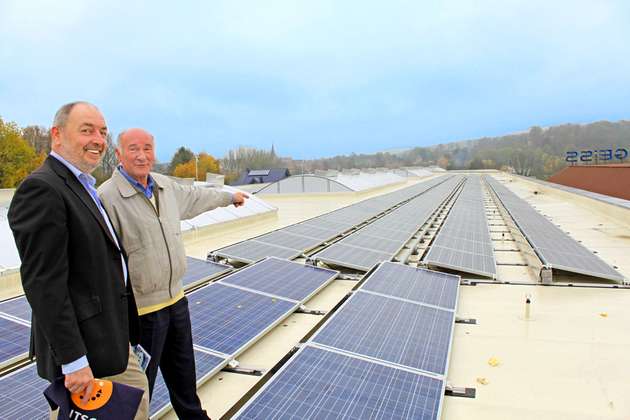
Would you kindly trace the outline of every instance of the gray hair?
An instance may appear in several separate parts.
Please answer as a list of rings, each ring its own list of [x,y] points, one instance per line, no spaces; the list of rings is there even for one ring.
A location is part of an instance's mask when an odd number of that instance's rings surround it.
[[[119,149],[121,146],[122,138],[128,131],[132,129],[133,128],[127,128],[129,129],[125,129],[120,132],[117,137],[117,143],[116,145]],[[151,137],[152,140],[154,140],[154,138],[153,134],[147,132]],[[142,131],[147,131],[145,130],[144,130]]]
[[[88,102],[82,101],[76,101],[74,102],[68,103],[60,107],[56,113],[54,117],[53,124],[54,127],[65,127],[66,123],[67,123],[68,117],[72,110],[76,105],[82,104],[90,106],[96,108],[96,106]]]

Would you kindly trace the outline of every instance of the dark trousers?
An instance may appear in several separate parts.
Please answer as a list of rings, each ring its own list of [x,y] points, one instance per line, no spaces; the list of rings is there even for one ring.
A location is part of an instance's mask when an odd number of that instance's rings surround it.
[[[208,419],[207,413],[201,408],[201,404],[196,392],[196,377],[190,318],[187,298],[185,296],[173,305],[140,317],[141,327],[141,335],[140,342],[144,349],[152,356],[146,371],[149,383],[150,395],[152,396],[158,368],[158,365],[168,389],[171,403],[179,419]]]

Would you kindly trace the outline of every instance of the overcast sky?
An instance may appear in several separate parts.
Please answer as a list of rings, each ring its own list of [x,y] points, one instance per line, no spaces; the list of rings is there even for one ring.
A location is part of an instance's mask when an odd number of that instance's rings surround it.
[[[64,0],[0,0],[0,117],[23,125],[48,125],[60,104],[81,99],[99,105],[113,134],[133,125],[146,128],[156,135],[159,160],[166,161],[180,145],[219,156],[240,145],[269,148],[273,141],[279,155],[310,158],[420,146],[526,130],[533,125],[547,126],[569,122],[630,119],[630,1],[535,1],[395,1],[300,0],[147,2]]]

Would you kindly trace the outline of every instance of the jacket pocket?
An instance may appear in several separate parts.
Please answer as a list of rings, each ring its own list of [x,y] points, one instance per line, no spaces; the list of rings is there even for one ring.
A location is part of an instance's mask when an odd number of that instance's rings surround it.
[[[80,322],[84,321],[93,317],[101,313],[102,311],[102,307],[100,299],[98,296],[92,296],[89,301],[82,302],[76,305],[75,311],[77,319]]]
[[[157,287],[157,280],[160,273],[160,262],[154,262],[152,258],[148,255],[153,251],[145,247],[141,247],[128,254],[128,264],[130,276],[134,291],[141,296],[155,291]]]

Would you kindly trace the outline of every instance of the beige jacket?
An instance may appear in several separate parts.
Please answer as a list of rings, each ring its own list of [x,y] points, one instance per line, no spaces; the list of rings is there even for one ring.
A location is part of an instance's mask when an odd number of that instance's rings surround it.
[[[119,170],[115,170],[111,178],[99,187],[98,192],[103,204],[128,256],[129,275],[131,279],[140,315],[158,310],[173,303],[183,296],[182,278],[186,270],[186,259],[184,246],[181,238],[180,221],[194,217],[206,211],[232,203],[232,194],[213,188],[201,188],[181,185],[163,175],[150,173],[155,183],[154,194],[158,210],[145,195],[129,183]]]

